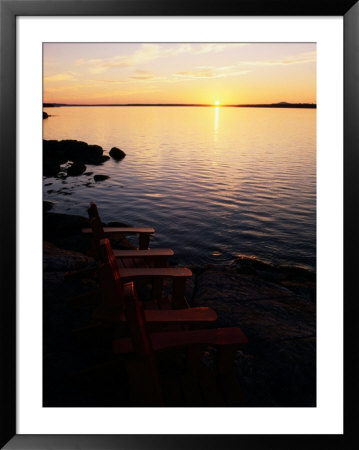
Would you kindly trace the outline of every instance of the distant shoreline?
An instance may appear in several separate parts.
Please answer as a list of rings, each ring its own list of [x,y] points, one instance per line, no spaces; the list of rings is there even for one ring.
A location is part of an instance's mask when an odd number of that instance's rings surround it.
[[[222,107],[265,108],[295,108],[316,109],[316,104],[306,103],[293,103],[279,102],[281,103],[261,104],[249,104],[227,105],[197,104],[142,104],[138,103],[126,104],[69,104],[47,103],[43,103],[43,107],[47,108],[52,107]]]

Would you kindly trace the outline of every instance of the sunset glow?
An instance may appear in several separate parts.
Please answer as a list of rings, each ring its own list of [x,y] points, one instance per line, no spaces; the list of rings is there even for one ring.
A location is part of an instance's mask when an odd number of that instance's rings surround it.
[[[43,49],[43,70],[44,84],[43,101],[51,103],[86,104],[171,103],[207,104],[216,106],[232,104],[290,102],[295,103],[316,103],[316,45],[311,43],[230,43],[96,43],[45,43]]]

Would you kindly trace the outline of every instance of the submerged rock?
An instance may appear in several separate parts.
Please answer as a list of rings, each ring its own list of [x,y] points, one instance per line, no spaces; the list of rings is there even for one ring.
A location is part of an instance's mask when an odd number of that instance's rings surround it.
[[[79,162],[74,162],[67,170],[67,175],[70,176],[77,176],[82,174],[86,171],[86,167],[83,163]]]
[[[120,149],[116,147],[113,147],[110,151],[109,153],[112,158],[116,160],[120,160],[124,158],[126,156],[125,152]]]
[[[96,182],[105,180],[111,177],[107,176],[107,175],[96,174],[98,175],[94,175],[94,179]]]

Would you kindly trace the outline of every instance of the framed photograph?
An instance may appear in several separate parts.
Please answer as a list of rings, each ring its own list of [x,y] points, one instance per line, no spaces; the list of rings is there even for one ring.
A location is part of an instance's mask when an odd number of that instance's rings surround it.
[[[1,1],[1,119],[2,247],[1,352],[2,357],[1,444],[5,448],[222,448],[305,447],[349,448],[355,435],[355,417],[347,412],[357,399],[355,384],[356,327],[357,307],[354,301],[357,287],[357,212],[358,72],[357,51],[359,8],[354,0],[335,5],[255,2],[220,6],[158,1]]]

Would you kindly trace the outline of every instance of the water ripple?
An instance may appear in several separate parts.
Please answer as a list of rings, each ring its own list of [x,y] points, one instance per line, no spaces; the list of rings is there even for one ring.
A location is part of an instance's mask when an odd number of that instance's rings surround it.
[[[110,160],[101,166],[88,166],[87,171],[109,175],[109,180],[95,184],[91,175],[64,179],[45,178],[43,182],[53,184],[44,188],[44,199],[56,202],[54,212],[65,212],[85,215],[89,201],[97,201],[103,221],[118,220],[133,224],[155,227],[156,233],[150,245],[171,247],[175,250],[177,262],[184,264],[225,263],[241,254],[252,255],[275,262],[315,267],[316,217],[316,189],[315,110],[288,110],[221,108],[217,119],[221,125],[214,131],[213,108],[58,108],[56,116],[44,122],[44,139],[79,139],[89,143],[102,145],[106,154],[114,145],[122,148],[128,154],[120,163]]]

